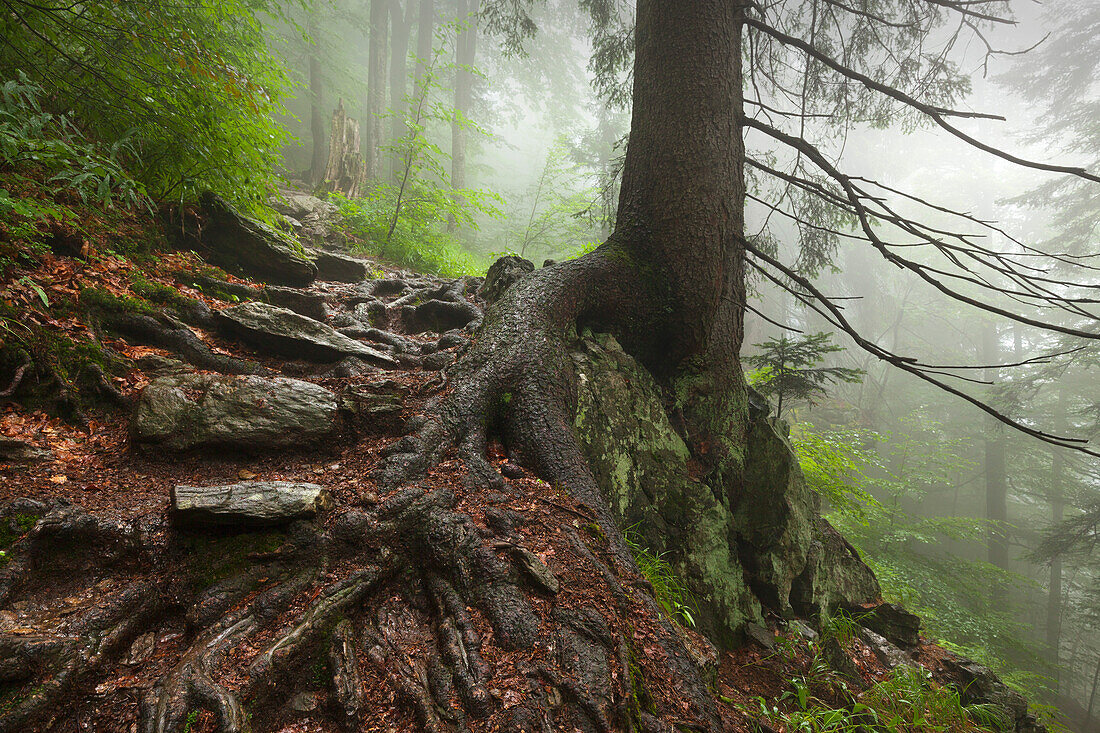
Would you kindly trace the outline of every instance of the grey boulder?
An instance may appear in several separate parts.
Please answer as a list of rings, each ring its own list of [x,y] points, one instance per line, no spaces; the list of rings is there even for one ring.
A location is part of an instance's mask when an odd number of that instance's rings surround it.
[[[369,261],[336,252],[313,250],[308,253],[318,270],[317,279],[324,281],[351,283],[358,283],[364,281],[373,269]]]
[[[300,252],[288,238],[264,224],[241,214],[225,201],[208,192],[201,197],[202,206],[210,221],[202,231],[201,242],[214,263],[268,283],[296,287],[306,286],[316,278],[317,267]]]
[[[202,487],[178,485],[172,490],[171,499],[172,519],[178,524],[200,527],[225,525],[252,526],[269,526],[312,517],[328,503],[328,496],[322,487],[316,484],[281,481],[251,481],[227,485]]]
[[[145,447],[181,451],[197,448],[240,448],[256,450],[298,447],[315,443],[332,434],[337,427],[338,409],[336,396],[328,390],[308,382],[285,378],[270,379],[254,376],[229,377],[217,375],[181,374],[156,379],[144,389],[138,401],[131,427],[134,441]]]
[[[356,356],[369,362],[385,366],[396,366],[396,361],[387,354],[337,332],[330,326],[286,309],[260,302],[252,302],[225,309],[217,314],[218,321],[230,334],[258,348],[283,356],[325,362],[337,361],[347,356]]]

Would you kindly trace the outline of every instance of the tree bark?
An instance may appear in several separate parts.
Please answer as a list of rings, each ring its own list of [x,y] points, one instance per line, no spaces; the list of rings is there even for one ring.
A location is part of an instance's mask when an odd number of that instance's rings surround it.
[[[1049,659],[1054,668],[1053,673],[1056,695],[1060,679],[1060,650],[1062,627],[1062,576],[1063,570],[1061,557],[1057,556],[1051,560],[1048,586],[1046,625],[1046,637]],[[1065,456],[1062,449],[1054,448],[1052,453],[1051,480],[1049,498],[1051,509],[1051,526],[1057,526],[1064,518],[1064,507]],[[1063,386],[1058,389],[1057,403],[1055,410],[1055,429],[1064,435],[1066,428],[1066,411],[1067,389]]]
[[[391,6],[392,28],[391,41],[390,90],[391,108],[393,112],[391,119],[390,140],[391,145],[395,145],[406,135],[408,107],[407,94],[408,69],[407,65],[411,32],[413,20],[413,0],[406,0],[407,8],[402,8],[399,0],[394,0]],[[389,172],[391,180],[397,180],[403,167],[400,156],[396,154],[389,154]]]
[[[310,119],[310,125],[312,141],[312,156],[310,170],[310,184],[315,185],[320,183],[324,175],[327,159],[327,140],[325,120],[323,109],[323,81],[321,64],[315,44],[309,56],[309,89],[311,110]],[[316,39],[317,30],[311,25],[310,34]]]
[[[999,525],[991,528],[988,549],[988,562],[1004,571],[1009,569],[1008,548],[1005,525],[1007,521],[1007,486],[1005,437],[1002,423],[987,418],[984,445],[984,460],[986,484],[986,518]],[[990,323],[984,326],[982,335],[983,359],[986,364],[995,364],[1000,357],[996,326]],[[1006,590],[998,581],[991,589],[991,602],[994,608],[1003,608],[1007,600]],[[995,368],[987,368],[985,372],[985,379],[991,382],[996,381],[999,371]]]
[[[415,76],[415,96],[419,97],[422,92],[426,74],[433,52],[434,32],[436,17],[434,0],[420,0],[417,30],[417,54]]]
[[[386,98],[386,88],[385,73],[387,52],[388,20],[391,0],[371,0],[370,9],[370,32],[369,36],[367,94],[362,139],[366,178],[372,181],[380,178],[382,171],[381,161],[382,129]]]
[[[477,37],[477,16],[480,0],[458,0],[458,20],[462,27],[458,34],[456,45],[456,61],[457,67],[455,85],[455,120],[452,126],[452,161],[451,178],[453,188],[465,188],[467,183],[466,166],[468,136],[464,119],[470,115],[473,96],[473,74],[466,69],[473,66],[476,57]]]

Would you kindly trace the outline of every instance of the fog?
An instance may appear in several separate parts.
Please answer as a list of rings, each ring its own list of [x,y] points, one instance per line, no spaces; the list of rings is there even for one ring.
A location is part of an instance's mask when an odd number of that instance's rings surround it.
[[[1100,664],[1100,580],[1090,544],[1095,528],[1079,528],[1082,541],[1053,561],[1042,542],[1059,519],[1081,516],[1100,502],[1100,464],[1092,455],[1043,442],[1007,423],[1061,436],[1088,437],[1096,433],[1095,342],[1045,330],[964,303],[877,253],[850,221],[816,208],[800,208],[803,224],[750,199],[745,230],[835,300],[862,337],[903,359],[983,369],[937,369],[936,375],[955,395],[869,353],[787,289],[754,275],[746,322],[745,357],[767,357],[766,341],[825,331],[842,350],[824,354],[822,364],[862,370],[859,380],[832,384],[811,399],[789,401],[783,412],[796,446],[824,442],[842,467],[832,474],[842,485],[867,493],[857,512],[843,507],[832,493],[831,518],[877,570],[891,600],[902,601],[926,618],[927,633],[989,665],[1036,700],[1057,707],[1071,730],[1082,730],[1100,714],[1095,687]],[[283,150],[287,178],[308,187],[315,146],[327,150],[330,115],[341,100],[369,143],[372,125],[382,137],[389,189],[375,192],[379,208],[390,206],[400,186],[401,156],[412,149],[390,131],[412,134],[419,199],[438,196],[418,224],[466,252],[482,268],[498,255],[513,251],[537,263],[571,257],[597,246],[613,229],[617,180],[630,123],[629,103],[610,102],[595,86],[590,21],[572,2],[553,0],[533,7],[531,20],[538,30],[518,43],[493,29],[492,2],[478,14],[467,2],[436,1],[432,41],[435,82],[418,98],[416,55],[422,2],[384,1],[387,23],[371,32],[370,1],[335,0],[308,13],[294,8],[269,28],[297,78],[282,120],[297,139]],[[1082,297],[1100,278],[1083,264],[1096,253],[1100,195],[1064,183],[1065,175],[1028,168],[976,147],[921,116],[866,121],[779,117],[777,122],[812,139],[840,170],[924,200],[870,186],[903,217],[1038,267],[1033,273],[1060,298]],[[947,56],[972,85],[953,107],[1005,117],[952,120],[962,132],[1001,152],[1050,164],[1094,166],[1100,158],[1100,123],[1086,112],[1099,104],[1095,53],[1059,45],[1070,32],[1100,33],[1096,0],[1060,0],[1048,4],[1013,2],[1015,25],[995,24],[954,44]],[[969,279],[961,263],[927,248],[904,250],[915,261],[939,268],[958,293],[1016,315],[1095,331],[1095,307],[1085,302],[1076,315],[1006,291],[1004,274],[977,264]],[[380,57],[391,70],[398,23],[410,36],[405,90],[387,83],[382,108],[369,108],[370,44],[383,44]],[[805,157],[747,130],[748,154],[779,169],[805,165]],[[796,206],[788,184],[749,171],[749,192],[775,205]],[[1074,95],[1045,98],[1041,78],[1066,74],[1086,81],[1069,85]],[[456,144],[466,144],[462,191],[453,191]],[[899,239],[905,228],[879,219],[872,224],[883,237]],[[792,52],[784,68],[798,78],[805,60]],[[1022,246],[1071,255],[1059,261],[1039,258]],[[407,125],[402,115],[419,104],[431,113]],[[474,60],[460,58],[471,33],[477,35]],[[325,136],[316,140],[309,123],[319,111]],[[771,105],[793,111],[790,99],[764,95]],[[473,88],[467,109],[458,92],[464,78]],[[992,408],[1003,422],[963,399],[965,395]],[[310,57],[318,62],[322,75],[310,82]],[[746,366],[750,379],[766,379],[765,371]],[[842,234],[813,235],[815,223]],[[943,46],[954,28],[928,41]]]

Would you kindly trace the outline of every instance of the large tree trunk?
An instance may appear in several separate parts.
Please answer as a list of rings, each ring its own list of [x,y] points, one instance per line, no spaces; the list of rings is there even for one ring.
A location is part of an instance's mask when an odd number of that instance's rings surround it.
[[[382,161],[381,148],[383,141],[382,127],[386,104],[386,88],[385,71],[387,54],[388,20],[391,0],[370,0],[370,32],[369,36],[367,94],[362,139],[366,176],[371,181],[379,179],[382,174]]]
[[[407,7],[403,9],[400,2],[394,0],[391,7],[392,21],[390,76],[390,96],[393,113],[391,120],[390,139],[391,145],[395,145],[405,136],[407,129],[407,90],[408,70],[407,65],[413,17],[413,0],[406,0]],[[393,154],[389,155],[389,171],[391,179],[397,180],[403,167],[400,155]]]

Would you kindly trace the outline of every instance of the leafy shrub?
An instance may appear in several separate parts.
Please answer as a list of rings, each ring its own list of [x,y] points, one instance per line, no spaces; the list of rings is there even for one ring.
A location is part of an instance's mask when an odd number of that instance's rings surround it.
[[[447,231],[448,217],[457,213],[464,224],[473,224],[466,205],[457,203],[451,193],[435,187],[415,183],[395,222],[396,190],[391,184],[378,184],[359,198],[351,199],[338,195],[332,196],[338,206],[348,232],[360,242],[358,247],[368,253],[419,271],[448,276],[483,275],[487,266],[463,248],[455,236]],[[478,202],[476,198],[466,198],[467,202]]]
[[[117,204],[132,206],[148,203],[144,189],[125,172],[119,160],[120,156],[131,150],[129,137],[124,137],[107,146],[104,153],[98,146],[86,142],[68,114],[54,114],[44,110],[39,102],[46,92],[21,72],[17,72],[17,78],[6,80],[0,87],[0,162],[14,169],[32,167],[44,170],[51,183],[57,184],[53,192],[72,191],[86,204],[94,203],[107,207]],[[11,197],[7,191],[0,191],[0,216],[17,215],[28,218],[38,218],[45,213],[43,205],[30,200]]]
[[[690,595],[662,553],[654,553],[642,544],[636,533],[629,528],[623,537],[642,575],[653,586],[655,599],[660,604],[670,619],[694,628],[695,623]]]

